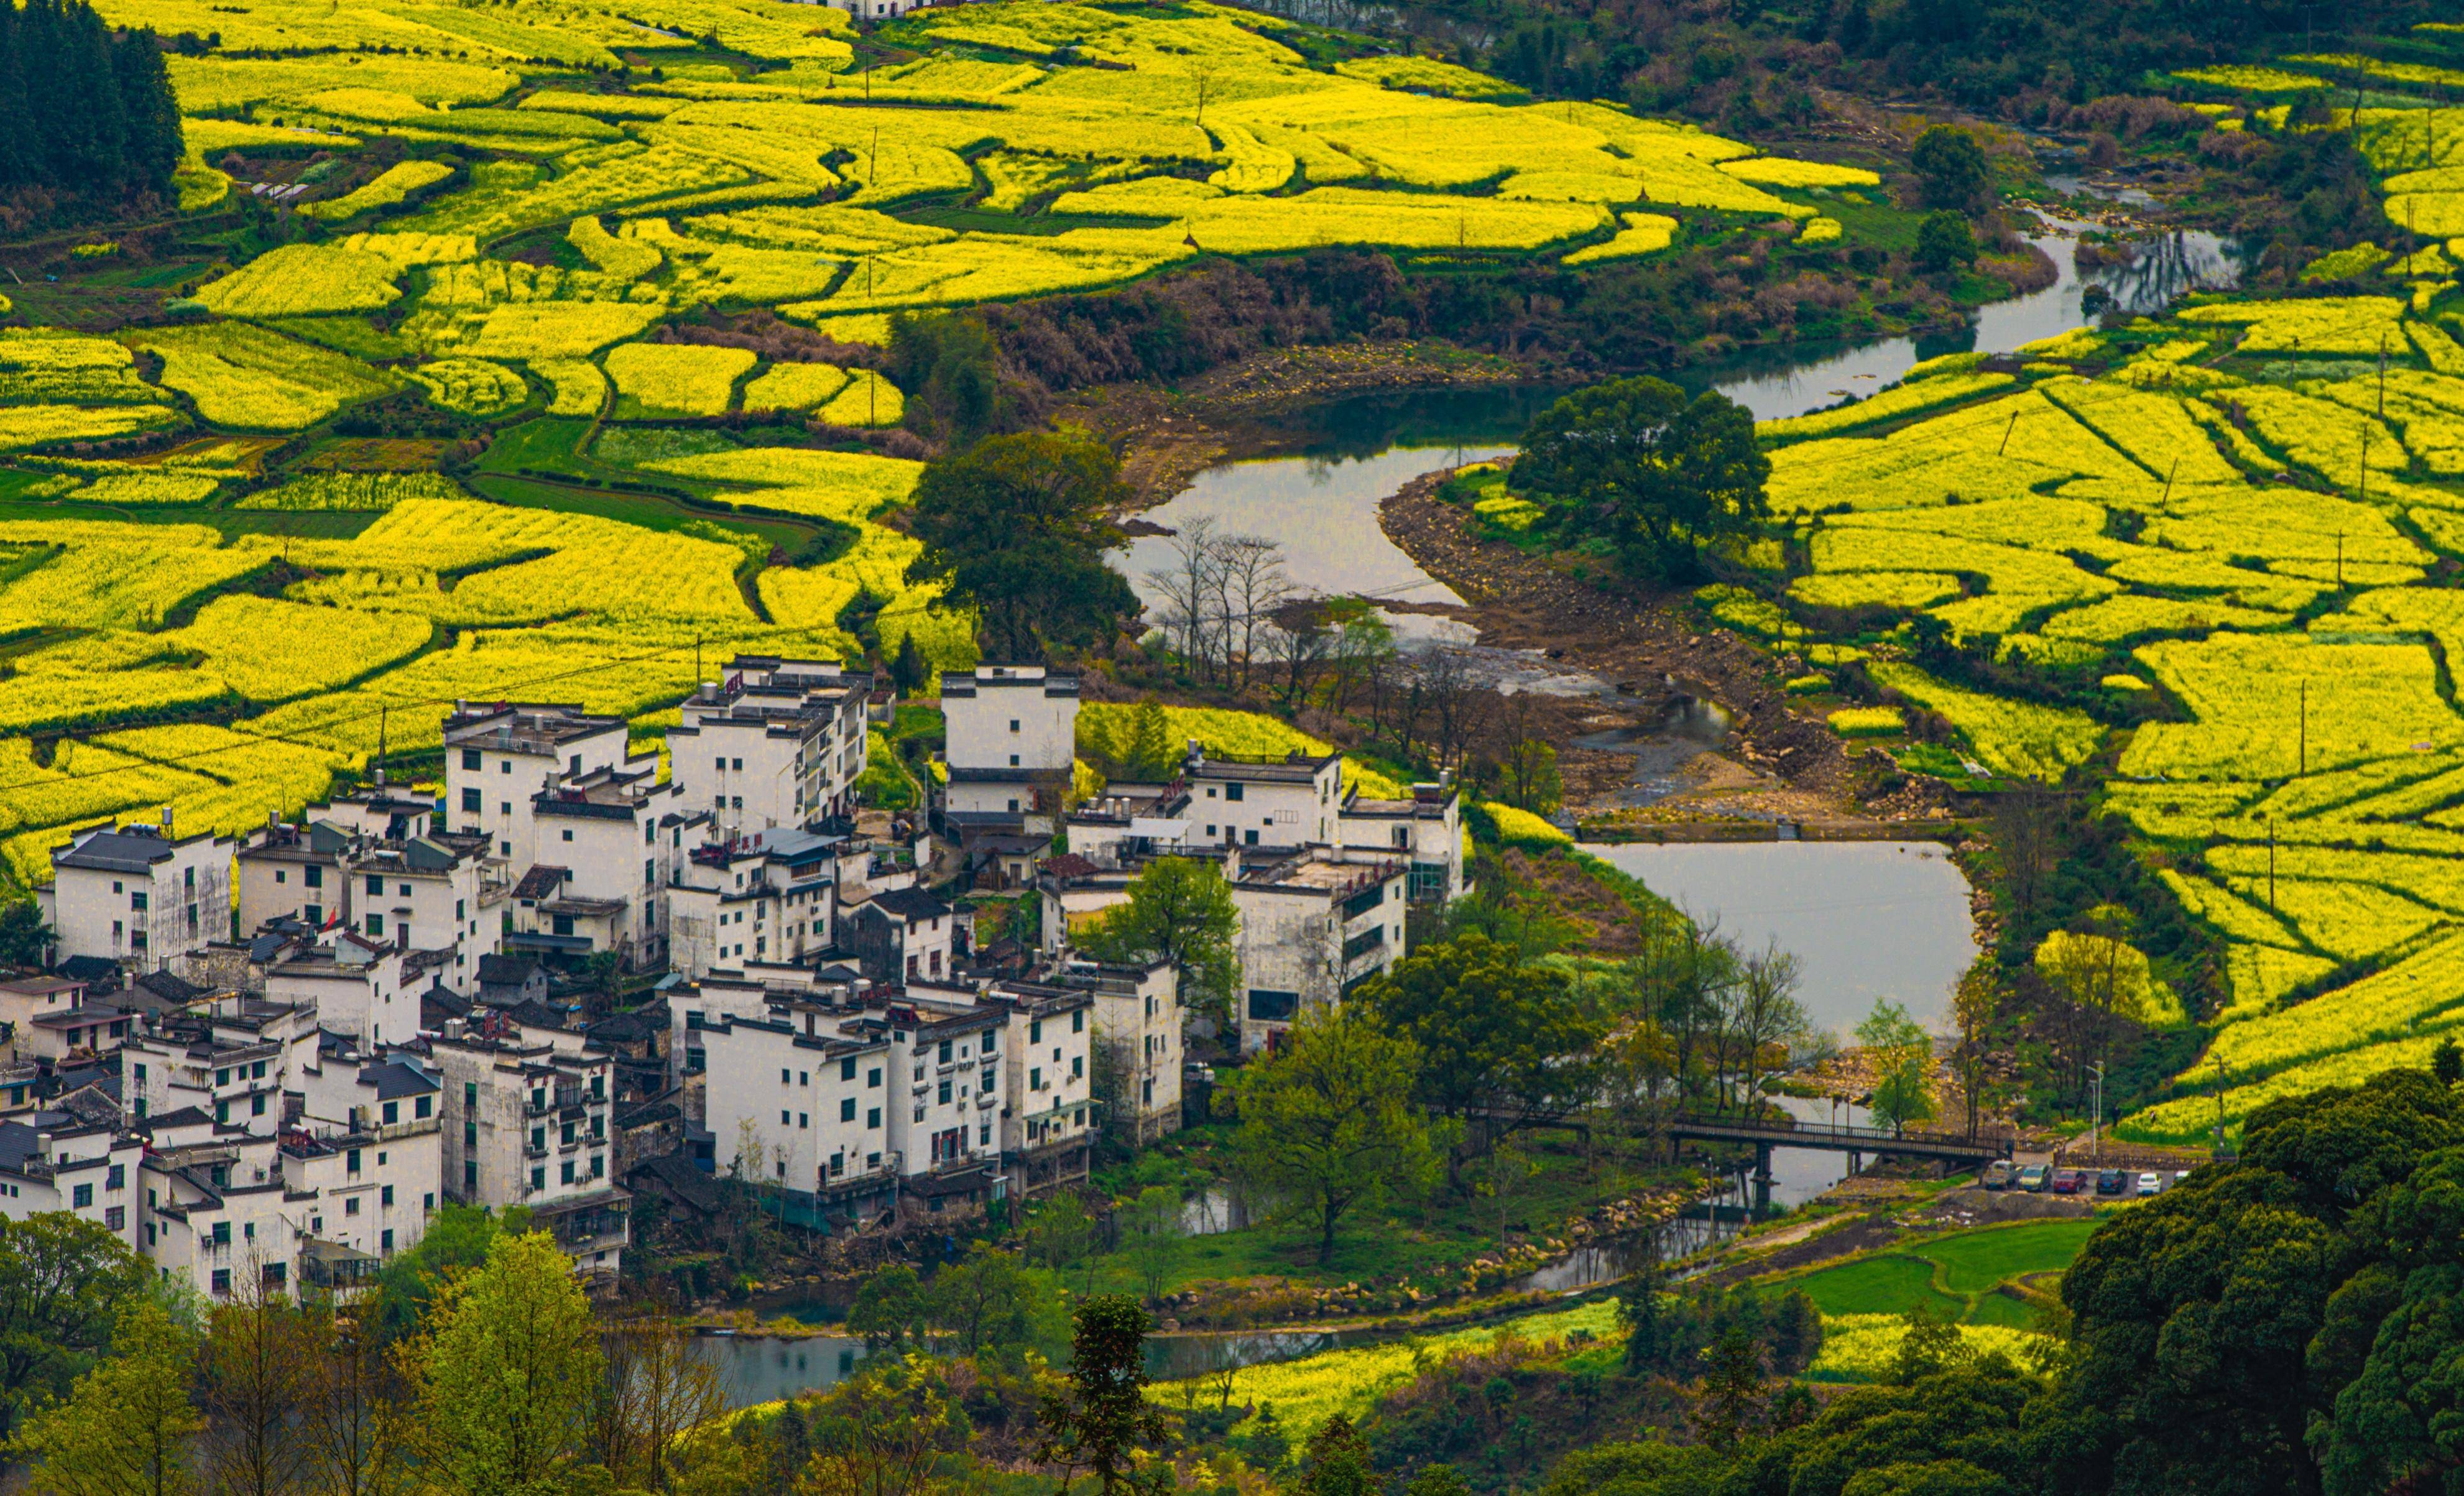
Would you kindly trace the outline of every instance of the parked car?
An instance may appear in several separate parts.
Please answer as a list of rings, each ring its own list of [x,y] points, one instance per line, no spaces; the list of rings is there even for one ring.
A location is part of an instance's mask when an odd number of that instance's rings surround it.
[[[2058,1195],[2073,1195],[2079,1193],[2086,1183],[2086,1177],[2083,1172],[2076,1169],[2065,1168],[2055,1170],[2050,1189],[2052,1193]]]
[[[1980,1180],[1981,1188],[1991,1191],[2007,1190],[2013,1183],[2014,1173],[2013,1167],[2009,1161],[1997,1160],[1988,1165],[1983,1172]]]
[[[2136,1195],[2142,1198],[2152,1197],[2160,1194],[2164,1185],[2160,1175],[2152,1171],[2139,1173],[2136,1182]]]
[[[2118,1168],[2101,1170],[2096,1178],[2096,1192],[2101,1196],[2122,1196],[2129,1186],[2129,1177],[2125,1171]]]
[[[2033,1164],[2021,1168],[2018,1178],[2018,1186],[2023,1192],[2041,1193],[2048,1188],[2051,1172],[2047,1166],[2040,1164]]]

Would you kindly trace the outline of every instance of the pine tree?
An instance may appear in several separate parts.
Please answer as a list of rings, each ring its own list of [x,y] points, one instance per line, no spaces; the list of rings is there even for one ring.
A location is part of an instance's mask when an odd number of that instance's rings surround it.
[[[1170,778],[1175,770],[1177,759],[1165,713],[1157,702],[1151,698],[1141,703],[1134,715],[1132,739],[1128,754],[1128,767],[1141,779],[1159,781]]]
[[[1705,1366],[1701,1394],[1693,1420],[1703,1442],[1715,1449],[1727,1450],[1757,1421],[1766,1389],[1759,1351],[1743,1327],[1733,1327],[1704,1354]]]
[[[115,32],[85,0],[26,0],[25,5],[0,4],[0,189],[35,186],[81,197],[164,190],[183,153],[179,106],[157,37],[150,28]]]

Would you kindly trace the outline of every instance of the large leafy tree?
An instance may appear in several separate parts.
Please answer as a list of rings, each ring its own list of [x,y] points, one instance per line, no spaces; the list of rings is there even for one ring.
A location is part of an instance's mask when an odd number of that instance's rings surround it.
[[[486,1265],[467,1277],[449,1281],[437,1302],[438,1324],[425,1344],[414,1349],[420,1362],[422,1432],[428,1442],[426,1467],[439,1487],[474,1496],[561,1488],[584,1436],[586,1419],[604,1368],[591,1310],[564,1253],[546,1233],[500,1234],[489,1245]]]
[[[149,1301],[130,1301],[116,1330],[114,1353],[77,1380],[70,1397],[35,1412],[8,1447],[11,1453],[35,1463],[30,1487],[45,1496],[183,1496],[196,1486],[191,1440],[205,1425],[188,1395],[197,1353],[193,1335]]]
[[[1128,900],[1081,936],[1085,951],[1101,960],[1133,963],[1160,961],[1174,966],[1183,1004],[1228,1023],[1240,970],[1236,948],[1238,915],[1220,866],[1212,861],[1174,857],[1155,860],[1130,883]]]
[[[145,1263],[99,1223],[62,1213],[34,1214],[21,1221],[0,1220],[0,1418],[11,1419],[34,1396],[59,1390],[107,1346],[130,1301],[143,1291],[151,1275]]]
[[[1361,992],[1359,1001],[1396,1033],[1411,1038],[1420,1051],[1418,1092],[1431,1109],[1446,1116],[1480,1123],[1478,1134],[1488,1139],[1559,1119],[1595,1098],[1600,1079],[1599,1045],[1607,1027],[1595,1013],[1573,1000],[1563,974],[1522,960],[1520,952],[1473,930],[1418,951]],[[1450,1155],[1450,1177],[1460,1182],[1460,1155]]]
[[[1100,443],[1074,436],[1030,433],[990,437],[924,470],[906,519],[924,548],[908,572],[910,582],[944,583],[952,602],[979,609],[980,640],[988,657],[1012,661],[1041,660],[1056,646],[1081,648],[1108,642],[1139,606],[1126,580],[1107,564],[1104,555],[1124,540],[1111,516],[1130,496],[1113,452]]]
[[[1771,463],[1757,449],[1751,414],[1716,391],[1690,398],[1665,380],[1639,377],[1608,381],[1564,396],[1534,421],[1525,435],[1511,479],[1516,490],[1549,503],[1555,522],[1571,534],[1600,537],[1616,547],[1625,567],[1634,574],[1678,578],[1693,571],[1700,544],[1743,530],[1769,512],[1765,489]]]
[[[2247,1119],[2238,1164],[2199,1170],[2181,1187],[2113,1220],[2093,1237],[2063,1281],[2062,1297],[2074,1315],[2076,1364],[2061,1399],[2101,1436],[2079,1453],[2120,1491],[2310,1492],[2387,1490],[2399,1476],[2464,1468],[2454,1428],[2464,1412],[2450,1325],[2456,1269],[2464,1265],[2464,1213],[2449,1204],[2464,1190],[2464,1105],[2426,1071],[2388,1071],[2359,1087],[2331,1089],[2259,1109]]]
[[[1248,1064],[1233,1086],[1242,1121],[1235,1147],[1243,1166],[1276,1189],[1319,1226],[1319,1264],[1332,1260],[1340,1221],[1359,1205],[1396,1191],[1409,1191],[1425,1183],[1436,1168],[1429,1128],[1414,1094],[1423,1054],[1411,1040],[1390,1033],[1372,1015],[1356,1006],[1309,1009],[1287,1032],[1282,1050]]]

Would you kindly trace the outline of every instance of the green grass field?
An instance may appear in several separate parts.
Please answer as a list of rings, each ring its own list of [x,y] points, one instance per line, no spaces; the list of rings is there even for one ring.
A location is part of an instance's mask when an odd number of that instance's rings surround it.
[[[2049,1275],[2031,1286],[2051,1288],[2051,1278],[2069,1265],[2098,1224],[2095,1221],[2065,1219],[1955,1233],[1779,1280],[1772,1290],[1801,1289],[1825,1315],[1885,1313],[1903,1314],[1921,1304],[1964,1323],[2027,1328],[2034,1312],[2022,1300],[1998,1291],[2004,1284],[2034,1275]]]

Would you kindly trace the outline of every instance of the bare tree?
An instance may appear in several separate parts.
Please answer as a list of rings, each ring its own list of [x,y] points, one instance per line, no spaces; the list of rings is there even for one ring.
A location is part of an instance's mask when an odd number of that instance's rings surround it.
[[[1487,719],[1487,711],[1497,698],[1473,674],[1469,656],[1464,651],[1441,645],[1422,649],[1417,653],[1418,681],[1430,715],[1430,732],[1441,766],[1456,766]]]
[[[1340,634],[1331,625],[1331,610],[1323,600],[1300,597],[1284,603],[1273,610],[1266,638],[1267,657],[1282,669],[1282,704],[1287,711],[1296,710],[1312,696],[1318,677],[1325,672],[1338,645]]]
[[[1211,661],[1211,620],[1219,611],[1220,583],[1215,524],[1211,517],[1200,517],[1186,523],[1171,540],[1175,564],[1148,572],[1149,580],[1162,596],[1164,605],[1157,622],[1186,665],[1202,679],[1208,677]]]
[[[1231,536],[1218,543],[1218,569],[1221,596],[1227,683],[1231,683],[1233,658],[1238,655],[1238,690],[1247,691],[1259,657],[1258,641],[1271,627],[1271,615],[1293,596],[1295,589],[1285,567],[1281,547],[1268,539],[1253,536]]]
[[[1794,955],[1781,951],[1774,940],[1760,954],[1745,958],[1727,1001],[1732,1013],[1729,1028],[1740,1045],[1744,1086],[1741,1101],[1749,1111],[1758,1102],[1763,1048],[1805,1028],[1809,1016],[1795,995],[1800,981],[1800,963]]]
[[[1992,837],[2001,860],[2015,916],[2024,925],[2034,914],[2060,854],[2063,803],[2057,795],[2032,783],[1993,798]]]
[[[206,1454],[215,1488],[231,1496],[289,1496],[306,1484],[312,1452],[295,1428],[308,1396],[309,1348],[315,1343],[305,1314],[281,1288],[265,1283],[263,1265],[252,1256],[239,1274],[233,1297],[211,1309],[201,1365],[202,1409],[207,1415]]]
[[[593,1432],[600,1458],[620,1486],[665,1492],[674,1485],[673,1451],[680,1436],[724,1412],[725,1399],[719,1375],[697,1343],[662,1306],[609,1325],[602,1338],[605,1370],[593,1410]]]
[[[305,1372],[309,1382],[300,1426],[317,1476],[315,1485],[329,1496],[393,1496],[407,1486],[407,1388],[396,1359],[383,1338],[374,1296],[345,1309],[315,1311]]]

